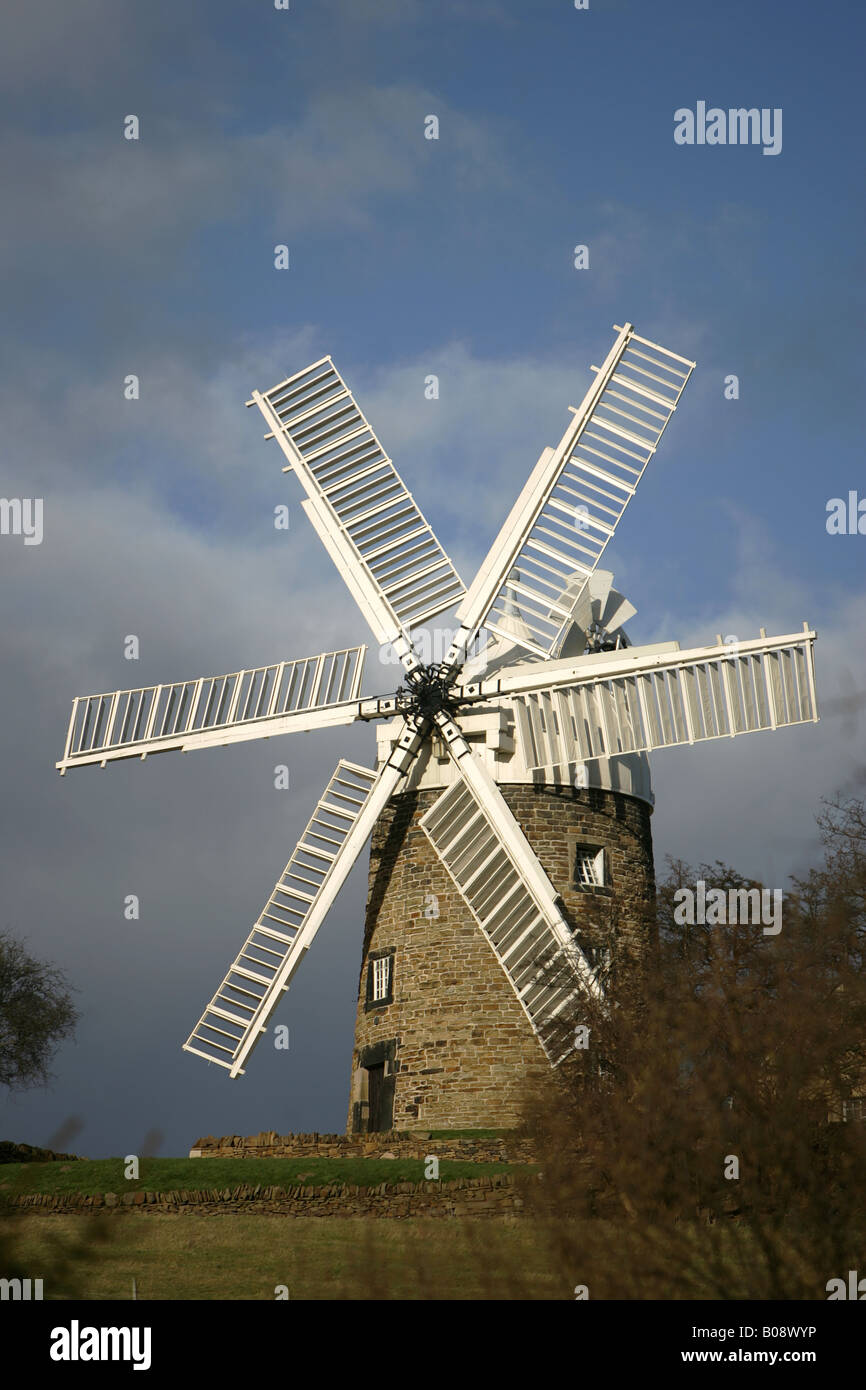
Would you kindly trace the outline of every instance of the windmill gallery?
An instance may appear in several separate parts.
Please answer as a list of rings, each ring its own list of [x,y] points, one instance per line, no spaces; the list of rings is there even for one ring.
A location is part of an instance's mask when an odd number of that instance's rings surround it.
[[[599,901],[616,902],[616,946],[636,953],[647,949],[646,911],[653,894],[650,751],[816,721],[814,634],[806,625],[794,634],[681,650],[677,641],[632,646],[624,627],[636,611],[598,565],[679,403],[695,365],[623,325],[556,448],[545,448],[471,585],[467,590],[329,356],[251,398],[306,496],[301,505],[380,646],[390,645],[404,667],[403,684],[395,694],[363,696],[364,645],[218,676],[80,697],[74,702],[60,769],[357,723],[379,722],[375,768],[340,759],[264,908],[186,1042],[185,1050],[240,1076],[367,840],[372,841],[348,1117],[349,1130],[506,1127],[517,1123],[520,1090],[570,1055],[582,1000],[602,997],[611,944],[594,927]],[[422,661],[420,625],[456,606],[458,626],[442,660]]]

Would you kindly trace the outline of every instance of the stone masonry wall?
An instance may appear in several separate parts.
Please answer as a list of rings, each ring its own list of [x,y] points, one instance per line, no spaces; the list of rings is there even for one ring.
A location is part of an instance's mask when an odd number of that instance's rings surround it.
[[[10,1204],[18,1211],[32,1215],[93,1214],[186,1214],[191,1215],[262,1214],[292,1217],[367,1216],[387,1218],[424,1217],[486,1217],[523,1215],[524,1204],[513,1178],[506,1174],[442,1182],[409,1182],[383,1183],[373,1188],[341,1184],[325,1186],[296,1186],[287,1188],[240,1185],[236,1188],[155,1192],[137,1191],[121,1194],[24,1194],[12,1198]]]
[[[293,1134],[281,1136],[271,1131],[248,1137],[232,1136],[199,1138],[190,1153],[189,1157],[248,1158],[266,1158],[277,1157],[378,1158],[388,1154],[396,1158],[424,1160],[429,1154],[444,1159],[483,1162],[532,1162],[536,1156],[535,1147],[529,1139],[516,1134],[431,1138],[422,1131],[393,1131],[373,1134]]]
[[[506,976],[418,823],[440,792],[423,790],[394,797],[373,831],[370,878],[354,1050],[348,1129],[364,1128],[366,1067],[383,1056],[393,1093],[391,1122],[395,1130],[430,1128],[515,1128],[520,1125],[524,1087],[550,1087],[552,1071]],[[584,948],[615,946],[620,960],[638,960],[651,943],[647,912],[654,894],[649,805],[617,792],[523,785],[501,785],[501,791],[555,887],[562,894],[568,919]],[[369,953],[393,951],[393,1003],[371,1008],[366,997]],[[583,890],[573,882],[577,845],[605,848],[607,885],[603,890]]]

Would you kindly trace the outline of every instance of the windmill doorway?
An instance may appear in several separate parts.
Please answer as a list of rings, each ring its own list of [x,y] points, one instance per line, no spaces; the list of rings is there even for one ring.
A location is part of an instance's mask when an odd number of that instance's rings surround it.
[[[358,1065],[355,1073],[352,1127],[354,1132],[383,1132],[393,1129],[394,1098],[396,1075],[396,1040],[388,1040],[363,1049],[358,1054]]]
[[[385,1062],[367,1067],[368,1099],[368,1132],[378,1132],[391,1127],[390,1116],[388,1125],[383,1124],[385,1107]]]

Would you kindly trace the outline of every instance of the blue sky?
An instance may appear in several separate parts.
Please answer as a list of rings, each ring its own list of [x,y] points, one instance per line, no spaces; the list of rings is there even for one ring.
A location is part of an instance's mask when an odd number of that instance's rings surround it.
[[[866,537],[826,534],[827,500],[866,488],[860,441],[863,297],[862,10],[852,4],[706,4],[612,0],[425,4],[420,0],[294,0],[288,13],[264,3],[8,5],[0,45],[3,321],[0,327],[1,495],[45,498],[44,544],[0,537],[0,636],[4,651],[2,840],[6,925],[68,971],[85,1014],[75,1042],[62,1050],[53,1089],[1,1103],[7,1137],[43,1142],[70,1113],[82,1116],[81,1152],[128,1152],[154,1126],[177,1153],[204,1132],[343,1127],[365,879],[360,865],[281,1012],[295,1039],[288,1060],[259,1054],[244,1081],[232,1084],[177,1051],[283,864],[339,754],[373,758],[362,730],[57,777],[53,770],[73,694],[238,668],[367,639],[245,398],[331,352],[467,582],[544,445],[555,444],[620,322],[697,361],[698,371],[605,560],[638,610],[634,640],[712,641],[715,635],[819,629],[819,690],[829,712],[818,727],[654,758],[656,855],[727,860],[779,886],[815,852],[812,813],[861,766],[864,720],[833,714],[833,700],[865,685]],[[783,109],[783,150],[675,145],[674,111],[697,104]],[[117,919],[127,892],[147,903],[135,933]],[[277,759],[290,763],[292,788],[280,801],[271,772]],[[133,674],[121,651],[126,633],[140,634],[142,654]],[[291,505],[289,536],[273,531],[273,505]],[[123,401],[126,374],[140,375],[141,400]],[[122,139],[126,114],[140,116],[140,140]],[[290,270],[274,270],[275,244],[289,245]],[[424,400],[427,374],[440,376],[440,400]],[[573,268],[574,245],[589,246],[589,269]],[[739,376],[740,399],[724,400],[724,378]],[[366,688],[387,687],[373,656]],[[427,115],[439,117],[439,140],[424,140]]]

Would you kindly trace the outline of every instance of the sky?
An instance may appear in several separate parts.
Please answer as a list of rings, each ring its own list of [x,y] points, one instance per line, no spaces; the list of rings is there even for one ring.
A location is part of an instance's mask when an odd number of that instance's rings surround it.
[[[200,1135],[344,1129],[367,878],[363,855],[273,1020],[290,1027],[288,1052],[261,1045],[239,1081],[180,1050],[269,893],[340,755],[371,765],[376,753],[369,727],[326,732],[56,774],[73,696],[249,667],[370,641],[365,691],[389,694],[395,681],[300,508],[300,491],[245,399],[330,353],[467,584],[544,446],[556,444],[620,323],[698,363],[677,413],[604,558],[638,611],[628,628],[633,642],[678,639],[682,646],[816,627],[819,724],[653,755],[655,860],[724,861],[776,888],[817,861],[820,799],[856,788],[866,735],[866,534],[828,534],[828,502],[866,492],[861,443],[863,256],[862,7],[849,3],[592,0],[580,11],[568,0],[295,0],[283,11],[266,0],[7,2],[0,23],[0,419],[0,497],[43,500],[42,543],[0,534],[2,929],[66,972],[82,1021],[58,1053],[50,1087],[0,1098],[0,1138],[62,1145],[92,1157],[152,1151],[183,1155]],[[698,106],[781,111],[781,147],[675,143],[675,113]],[[274,507],[289,505],[289,530],[274,529]],[[140,897],[140,919],[124,920],[127,895]],[[289,766],[289,789],[274,787],[275,765]],[[127,635],[139,637],[139,660],[124,659]],[[124,399],[128,376],[139,377],[139,399]],[[424,397],[429,375],[439,377],[439,399]]]

